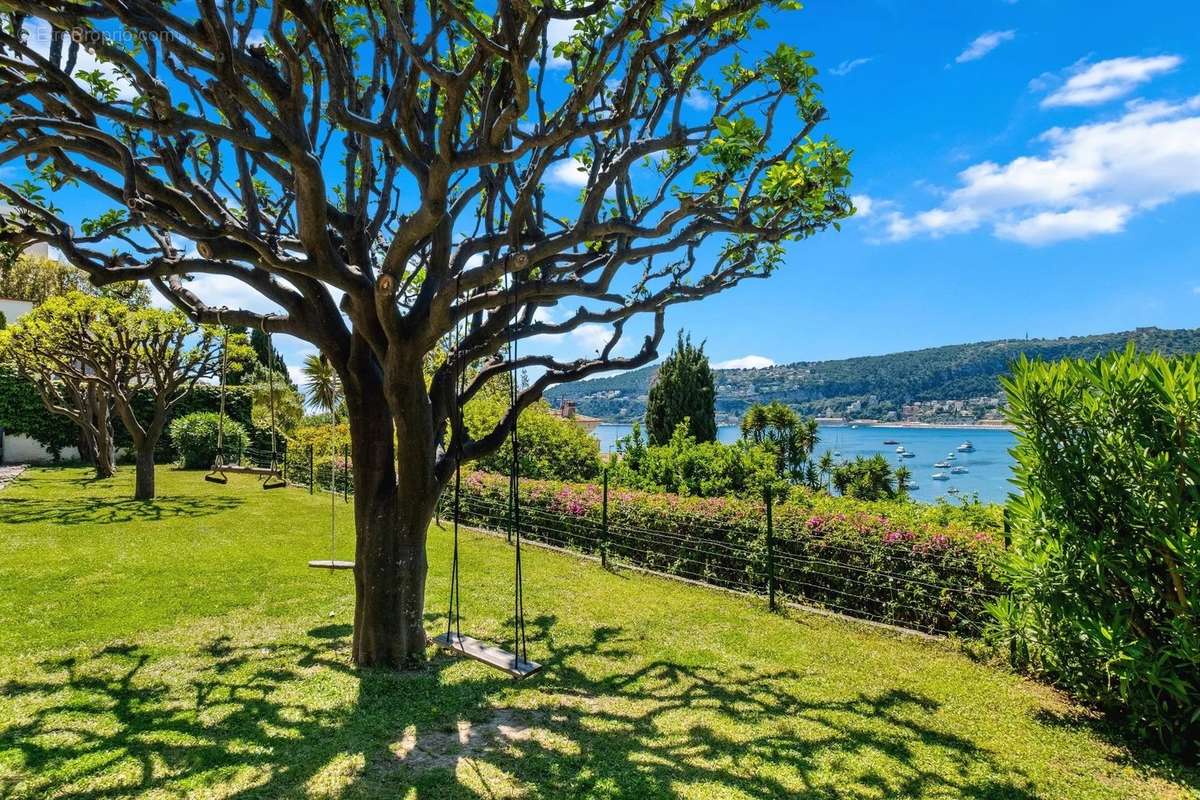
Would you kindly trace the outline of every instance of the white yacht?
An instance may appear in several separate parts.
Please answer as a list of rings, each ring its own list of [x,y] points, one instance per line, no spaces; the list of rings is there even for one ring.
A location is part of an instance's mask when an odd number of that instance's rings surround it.
[[[933,480],[944,481],[949,480],[950,477],[948,473],[942,472],[936,472],[931,476]]]
[[[968,468],[964,466],[955,466],[950,469],[951,474],[964,474],[968,473]]]
[[[949,462],[944,460],[938,462],[933,465],[935,469],[947,469],[951,466]]]
[[[957,449],[960,452],[973,452],[975,449],[973,443],[968,440],[959,445]]]
[[[900,453],[900,458],[914,458],[916,454],[912,452],[907,451]]]

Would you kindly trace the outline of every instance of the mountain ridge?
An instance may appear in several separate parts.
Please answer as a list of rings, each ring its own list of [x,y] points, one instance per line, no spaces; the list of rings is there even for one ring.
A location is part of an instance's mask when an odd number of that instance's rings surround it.
[[[1142,350],[1155,350],[1170,355],[1200,352],[1200,329],[1168,329],[1141,327],[1130,331],[1046,339],[1001,339],[945,345],[893,353],[817,361],[798,361],[769,367],[714,370],[718,417],[728,422],[738,417],[753,403],[777,400],[811,416],[844,417],[933,422],[963,422],[997,420],[1002,416],[1000,378],[1019,355],[1052,360],[1069,357],[1090,358],[1124,348],[1129,341]],[[658,367],[652,365],[628,372],[555,387],[545,395],[554,406],[571,399],[580,413],[614,422],[626,422],[643,416],[646,393]]]

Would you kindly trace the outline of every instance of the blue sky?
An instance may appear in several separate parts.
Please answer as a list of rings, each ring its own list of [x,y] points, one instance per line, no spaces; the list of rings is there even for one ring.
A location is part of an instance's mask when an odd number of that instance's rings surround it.
[[[854,194],[870,199],[840,234],[827,234],[792,247],[787,266],[769,280],[748,283],[726,295],[672,311],[668,321],[707,339],[710,356],[718,362],[756,355],[782,362],[860,355],[1003,337],[1074,335],[1138,327],[1200,327],[1200,100],[1200,3],[1155,1],[1135,8],[1113,2],[966,0],[915,3],[815,1],[769,33],[815,52],[831,117],[826,130],[854,151]]]
[[[668,329],[686,328],[702,340],[717,364],[760,364],[852,356],[1003,337],[1076,335],[1138,327],[1200,327],[1200,35],[1200,4],[1181,0],[1130,5],[1080,0],[857,0],[812,0],[804,11],[778,16],[743,49],[749,58],[784,42],[813,51],[831,118],[822,129],[855,152],[853,192],[861,212],[838,233],[830,232],[791,246],[785,267],[768,281],[751,281],[724,295],[670,310]],[[204,299],[213,305],[270,307],[238,285],[202,277]],[[581,356],[603,344],[604,330],[589,326],[543,345],[560,356]],[[552,175],[551,189],[562,202],[577,196],[582,175],[563,163]],[[278,345],[294,368],[312,346],[281,336]]]

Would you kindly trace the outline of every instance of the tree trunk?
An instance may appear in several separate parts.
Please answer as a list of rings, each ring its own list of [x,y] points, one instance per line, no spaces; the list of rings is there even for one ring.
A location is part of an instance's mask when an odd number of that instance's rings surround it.
[[[156,497],[154,460],[155,443],[147,441],[137,448],[136,455],[135,500],[150,500]]]
[[[424,386],[418,364],[414,385],[408,375],[389,403],[384,400],[384,387],[364,370],[347,382],[346,395],[349,412],[354,475],[356,538],[355,571],[356,600],[352,657],[358,666],[412,669],[423,665],[427,643],[423,624],[425,583],[427,573],[426,538],[436,499],[431,453],[433,445],[428,423],[427,398],[423,408],[420,401]],[[398,440],[400,460],[397,464],[395,444]],[[389,380],[389,389],[397,385]]]
[[[89,397],[90,411],[94,427],[94,434],[89,436],[96,479],[111,478],[115,473],[115,449],[110,408],[106,398],[94,391]]]

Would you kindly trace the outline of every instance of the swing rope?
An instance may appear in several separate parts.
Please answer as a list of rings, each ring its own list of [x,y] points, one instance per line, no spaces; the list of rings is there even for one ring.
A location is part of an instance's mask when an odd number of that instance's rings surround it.
[[[459,582],[459,534],[463,416],[460,400],[464,389],[465,373],[461,350],[462,340],[462,327],[465,321],[455,323],[455,350],[456,366],[453,417],[452,439],[455,450],[455,468],[453,502],[453,546],[449,606],[447,616],[446,638],[449,642],[452,631],[457,635],[457,641],[462,642],[461,625],[461,594]],[[456,297],[460,296],[461,278],[456,276]]]
[[[221,320],[222,309],[218,309],[216,313],[217,322],[222,328],[222,354],[220,374],[219,409],[216,463],[217,467],[224,464],[224,422],[226,410],[226,395],[228,352],[228,328]]]
[[[514,645],[518,650],[520,660],[528,662],[523,602],[523,581],[521,549],[519,483],[519,462],[517,422],[519,418],[519,411],[514,418],[511,430],[511,443],[512,457],[510,475],[510,493],[511,517],[510,538],[515,538],[514,623]],[[516,275],[509,274],[509,279],[512,296],[512,322],[509,330],[508,357],[512,368],[509,374],[510,408],[516,411],[518,400],[516,362],[517,356],[516,327],[518,310],[516,284]]]
[[[270,425],[271,430],[270,437],[271,445],[270,468],[274,470],[277,466],[276,412],[274,354],[271,335],[265,328],[265,315],[260,321],[260,329],[266,339],[266,347],[268,367]]]

